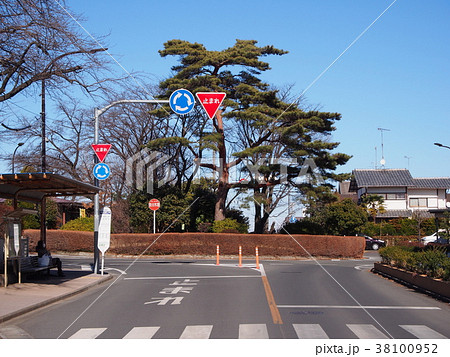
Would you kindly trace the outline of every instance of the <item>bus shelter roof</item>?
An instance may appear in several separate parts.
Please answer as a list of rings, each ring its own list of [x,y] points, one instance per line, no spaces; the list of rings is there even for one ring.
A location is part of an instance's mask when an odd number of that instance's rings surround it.
[[[100,188],[93,185],[52,173],[8,173],[6,174],[0,174],[0,198],[7,198],[17,201],[40,202],[44,197],[49,196],[55,197],[60,196],[90,196],[99,192]]]

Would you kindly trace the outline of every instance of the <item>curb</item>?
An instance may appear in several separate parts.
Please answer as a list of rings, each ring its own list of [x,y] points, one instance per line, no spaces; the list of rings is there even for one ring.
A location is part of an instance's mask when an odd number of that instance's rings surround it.
[[[372,268],[372,272],[394,281],[415,290],[446,302],[450,302],[450,292],[448,289],[449,285],[440,281],[424,276],[419,275],[405,270],[378,263],[374,263],[374,268]]]
[[[70,292],[59,295],[29,306],[24,308],[2,316],[0,316],[0,324],[19,316],[49,305],[55,302],[60,301],[86,291],[92,288],[108,281],[114,278],[114,276],[110,274],[101,279],[83,287]]]

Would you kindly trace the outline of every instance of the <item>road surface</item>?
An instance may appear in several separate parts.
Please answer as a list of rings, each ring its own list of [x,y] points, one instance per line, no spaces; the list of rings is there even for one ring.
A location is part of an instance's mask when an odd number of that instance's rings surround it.
[[[98,288],[13,320],[3,325],[18,329],[34,338],[130,339],[135,338],[174,339],[194,338],[203,339],[243,339],[247,338],[276,339],[316,338],[325,339],[438,339],[450,337],[450,305],[417,292],[370,272],[373,262],[379,259],[376,252],[367,252],[364,260],[297,260],[289,261],[266,260],[256,269],[254,261],[244,261],[244,266],[239,267],[236,261],[224,261],[218,266],[212,261],[189,259],[132,259],[106,258],[106,272],[115,275],[114,279]],[[63,257],[64,266],[89,269],[90,259],[76,257]]]

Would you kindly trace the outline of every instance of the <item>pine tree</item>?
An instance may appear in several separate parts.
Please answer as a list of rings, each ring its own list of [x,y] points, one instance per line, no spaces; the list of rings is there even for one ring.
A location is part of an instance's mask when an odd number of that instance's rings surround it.
[[[189,151],[201,167],[209,168],[219,174],[216,193],[215,220],[224,220],[227,198],[230,188],[253,191],[252,200],[255,206],[255,232],[267,231],[268,218],[282,197],[274,198],[274,189],[283,183],[300,188],[315,186],[316,182],[299,183],[295,178],[304,173],[305,158],[313,162],[323,178],[340,178],[332,172],[349,159],[348,155],[332,152],[339,144],[329,141],[329,135],[334,130],[333,123],[340,119],[340,114],[314,111],[304,112],[296,101],[290,104],[283,101],[282,95],[258,77],[261,73],[270,69],[269,64],[261,60],[261,56],[282,55],[288,53],[272,46],[258,47],[256,41],[246,40],[237,40],[234,46],[222,51],[208,51],[203,45],[174,39],[164,44],[164,50],[160,51],[161,56],[178,56],[179,64],[173,67],[174,75],[159,84],[167,99],[173,91],[183,87],[193,92],[226,92],[226,98],[211,123],[201,111],[196,111],[186,120],[173,121],[174,126],[181,122],[188,122],[173,137],[158,139],[148,144],[152,149],[172,146],[189,147]],[[239,166],[249,178],[244,182],[230,182],[230,169]],[[220,159],[220,164],[203,162],[204,152],[213,150]],[[282,160],[287,160],[289,164],[287,170],[283,170]],[[160,115],[167,115],[166,111],[160,110]],[[253,171],[248,168],[252,165],[257,168]]]

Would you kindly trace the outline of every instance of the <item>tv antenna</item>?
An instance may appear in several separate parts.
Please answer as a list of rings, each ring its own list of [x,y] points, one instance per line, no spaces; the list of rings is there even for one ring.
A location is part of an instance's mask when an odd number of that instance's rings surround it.
[[[407,167],[409,171],[410,163],[410,159],[413,157],[407,156],[405,154],[404,158],[407,159],[408,165]]]
[[[385,163],[386,163],[384,156],[384,149],[383,132],[386,131],[390,131],[390,129],[378,128],[381,134],[381,145],[382,157],[380,161],[380,163],[383,169],[385,167]]]

